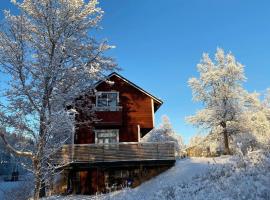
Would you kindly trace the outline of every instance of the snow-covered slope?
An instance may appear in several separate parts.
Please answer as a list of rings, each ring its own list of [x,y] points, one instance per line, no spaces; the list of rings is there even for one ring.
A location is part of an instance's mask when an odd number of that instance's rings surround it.
[[[94,196],[81,196],[51,197],[47,200],[133,200],[214,200],[254,200],[270,200],[270,155],[269,150],[265,151],[250,152],[247,156],[240,155],[236,156],[214,158],[191,158],[177,161],[174,167],[134,189],[127,189],[109,194]]]
[[[1,176],[0,178],[0,200],[24,200],[31,196],[31,192],[33,188],[33,176],[30,174],[24,174],[26,175],[22,175],[19,177],[19,181],[13,182],[5,182]]]
[[[192,178],[200,175],[206,173],[212,163],[223,163],[228,161],[228,157],[221,157],[216,159],[210,158],[194,158],[179,160],[176,162],[175,166],[158,176],[144,183],[138,187],[134,189],[128,189],[116,192],[109,194],[101,195],[93,197],[88,196],[79,196],[57,197],[52,197],[47,200],[58,200],[62,200],[85,199],[111,200],[113,199],[118,200],[149,200],[154,198],[158,191],[161,191],[164,187],[168,187],[178,185],[178,184],[188,182],[192,180]]]
[[[25,183],[24,181],[12,182],[7,182],[1,181],[0,184],[0,200],[5,200],[5,195],[8,195],[6,194],[15,189],[21,190],[20,189]]]
[[[214,162],[223,163],[229,159],[226,157],[221,157],[214,160],[211,158],[193,158],[181,160],[177,161],[175,166],[170,169],[162,174],[134,189],[130,190],[125,190],[121,192],[109,195],[108,199],[127,200],[146,200],[155,199],[156,194],[160,191],[165,187],[170,188],[182,183],[190,182],[194,177],[199,176],[207,172],[209,168],[211,163],[216,163]],[[108,198],[104,198],[104,200],[106,199]]]
[[[108,194],[93,196],[73,195],[75,196],[54,196],[43,199],[46,200],[195,200],[225,200],[247,200],[251,199],[262,200],[270,200],[270,154],[269,150],[265,151],[259,151],[251,152],[246,156],[241,155],[235,156],[224,156],[216,158],[191,158],[179,160],[176,162],[175,166],[165,172],[154,178],[133,189],[126,189]],[[20,198],[25,199],[22,194],[30,195],[28,187],[33,188],[27,180],[18,182],[0,182],[0,200],[12,200]]]

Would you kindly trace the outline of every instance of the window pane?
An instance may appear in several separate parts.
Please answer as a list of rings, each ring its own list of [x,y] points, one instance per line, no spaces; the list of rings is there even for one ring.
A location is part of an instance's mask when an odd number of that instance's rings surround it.
[[[108,105],[107,100],[107,94],[105,93],[103,93],[97,97],[98,99],[97,103],[99,104],[96,106],[100,107],[104,107],[108,106],[107,103]]]
[[[116,129],[110,129],[106,130],[96,130],[96,139],[97,143],[117,143],[118,139],[118,130]]]
[[[115,92],[103,92],[105,93],[101,93],[101,95],[97,96],[97,106],[100,107],[116,107],[117,105],[117,100],[118,94]]]
[[[114,138],[112,138],[110,142],[111,143],[116,143],[116,139]]]
[[[98,143],[100,144],[104,143],[103,140],[104,139],[98,139]]]
[[[112,107],[116,107],[117,105],[117,93],[108,93],[108,106]]]

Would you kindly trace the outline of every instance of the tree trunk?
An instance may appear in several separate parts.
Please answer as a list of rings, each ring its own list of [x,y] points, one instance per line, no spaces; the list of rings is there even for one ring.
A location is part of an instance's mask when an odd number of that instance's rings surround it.
[[[228,133],[227,129],[226,122],[224,122],[224,121],[219,124],[222,126],[223,130],[222,134],[223,132],[224,146],[224,153],[225,155],[229,155],[230,153],[229,142]]]
[[[40,117],[40,129],[39,133],[40,139],[39,144],[37,157],[38,165],[38,172],[39,178],[38,178],[40,182],[39,185],[39,191],[37,191],[39,195],[40,199],[41,198],[46,196],[45,185],[45,181],[42,176],[43,173],[42,168],[43,163],[42,163],[44,159],[43,159],[45,155],[44,154],[44,146],[45,138],[44,140],[45,131],[46,127],[45,112],[46,111],[42,110],[42,113]],[[47,104],[46,98],[45,97],[43,104],[43,108],[45,108]]]
[[[42,177],[41,179],[40,168],[40,164],[37,160],[33,160],[34,169],[35,181],[34,196],[34,200],[39,200],[40,195],[41,183]]]
[[[227,129],[226,128],[223,130],[224,144],[224,153],[225,155],[229,155],[230,153],[229,142]]]
[[[39,192],[41,187],[41,180],[37,177],[35,177],[35,183],[34,196],[34,200],[39,200],[39,194],[40,196]]]
[[[53,174],[49,174],[49,187],[48,196],[51,196],[53,192],[54,185],[53,182],[54,184],[53,179]]]
[[[39,197],[41,198],[46,196],[46,190],[45,186],[46,188],[45,181],[44,179],[42,182],[41,180],[41,187],[39,193]]]

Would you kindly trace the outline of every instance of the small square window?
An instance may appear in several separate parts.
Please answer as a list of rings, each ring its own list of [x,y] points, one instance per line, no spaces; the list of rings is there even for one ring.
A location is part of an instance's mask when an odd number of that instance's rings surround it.
[[[117,110],[118,106],[119,93],[117,92],[100,92],[96,97],[96,105],[99,110],[106,110],[113,111]]]

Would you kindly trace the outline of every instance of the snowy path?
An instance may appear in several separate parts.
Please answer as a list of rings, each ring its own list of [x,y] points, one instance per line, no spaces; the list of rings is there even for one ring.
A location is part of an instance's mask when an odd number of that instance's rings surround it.
[[[58,197],[48,198],[48,200],[75,200],[73,199],[89,200],[93,199],[100,200],[149,200],[153,197],[155,193],[166,186],[174,185],[190,181],[194,176],[201,174],[206,172],[209,167],[209,163],[214,163],[215,161],[218,163],[222,163],[228,159],[225,157],[220,157],[214,161],[212,158],[194,158],[179,160],[176,162],[175,166],[158,176],[144,183],[138,187],[134,189],[129,189],[108,194],[93,197],[87,196],[71,196],[63,198],[64,197]]]
[[[214,160],[211,158],[189,158],[191,159],[178,160],[175,165],[175,166],[158,176],[144,183],[135,189],[122,191],[121,192],[109,195],[108,199],[125,200],[147,200],[154,196],[154,194],[165,186],[167,187],[173,185],[184,183],[189,181],[195,176],[206,172],[209,167],[209,164],[214,163]],[[220,158],[215,162],[222,163],[224,159]]]
[[[164,187],[164,185],[168,186],[178,184],[182,182],[188,181],[193,177],[206,171],[208,167],[208,160],[210,163],[210,159],[200,158],[191,158],[193,159],[189,159],[181,160],[177,161],[175,166],[167,171],[156,177],[151,180],[144,183],[140,186],[132,190],[131,190],[135,197],[136,196],[138,195],[145,198],[153,196],[155,192],[159,190]]]

